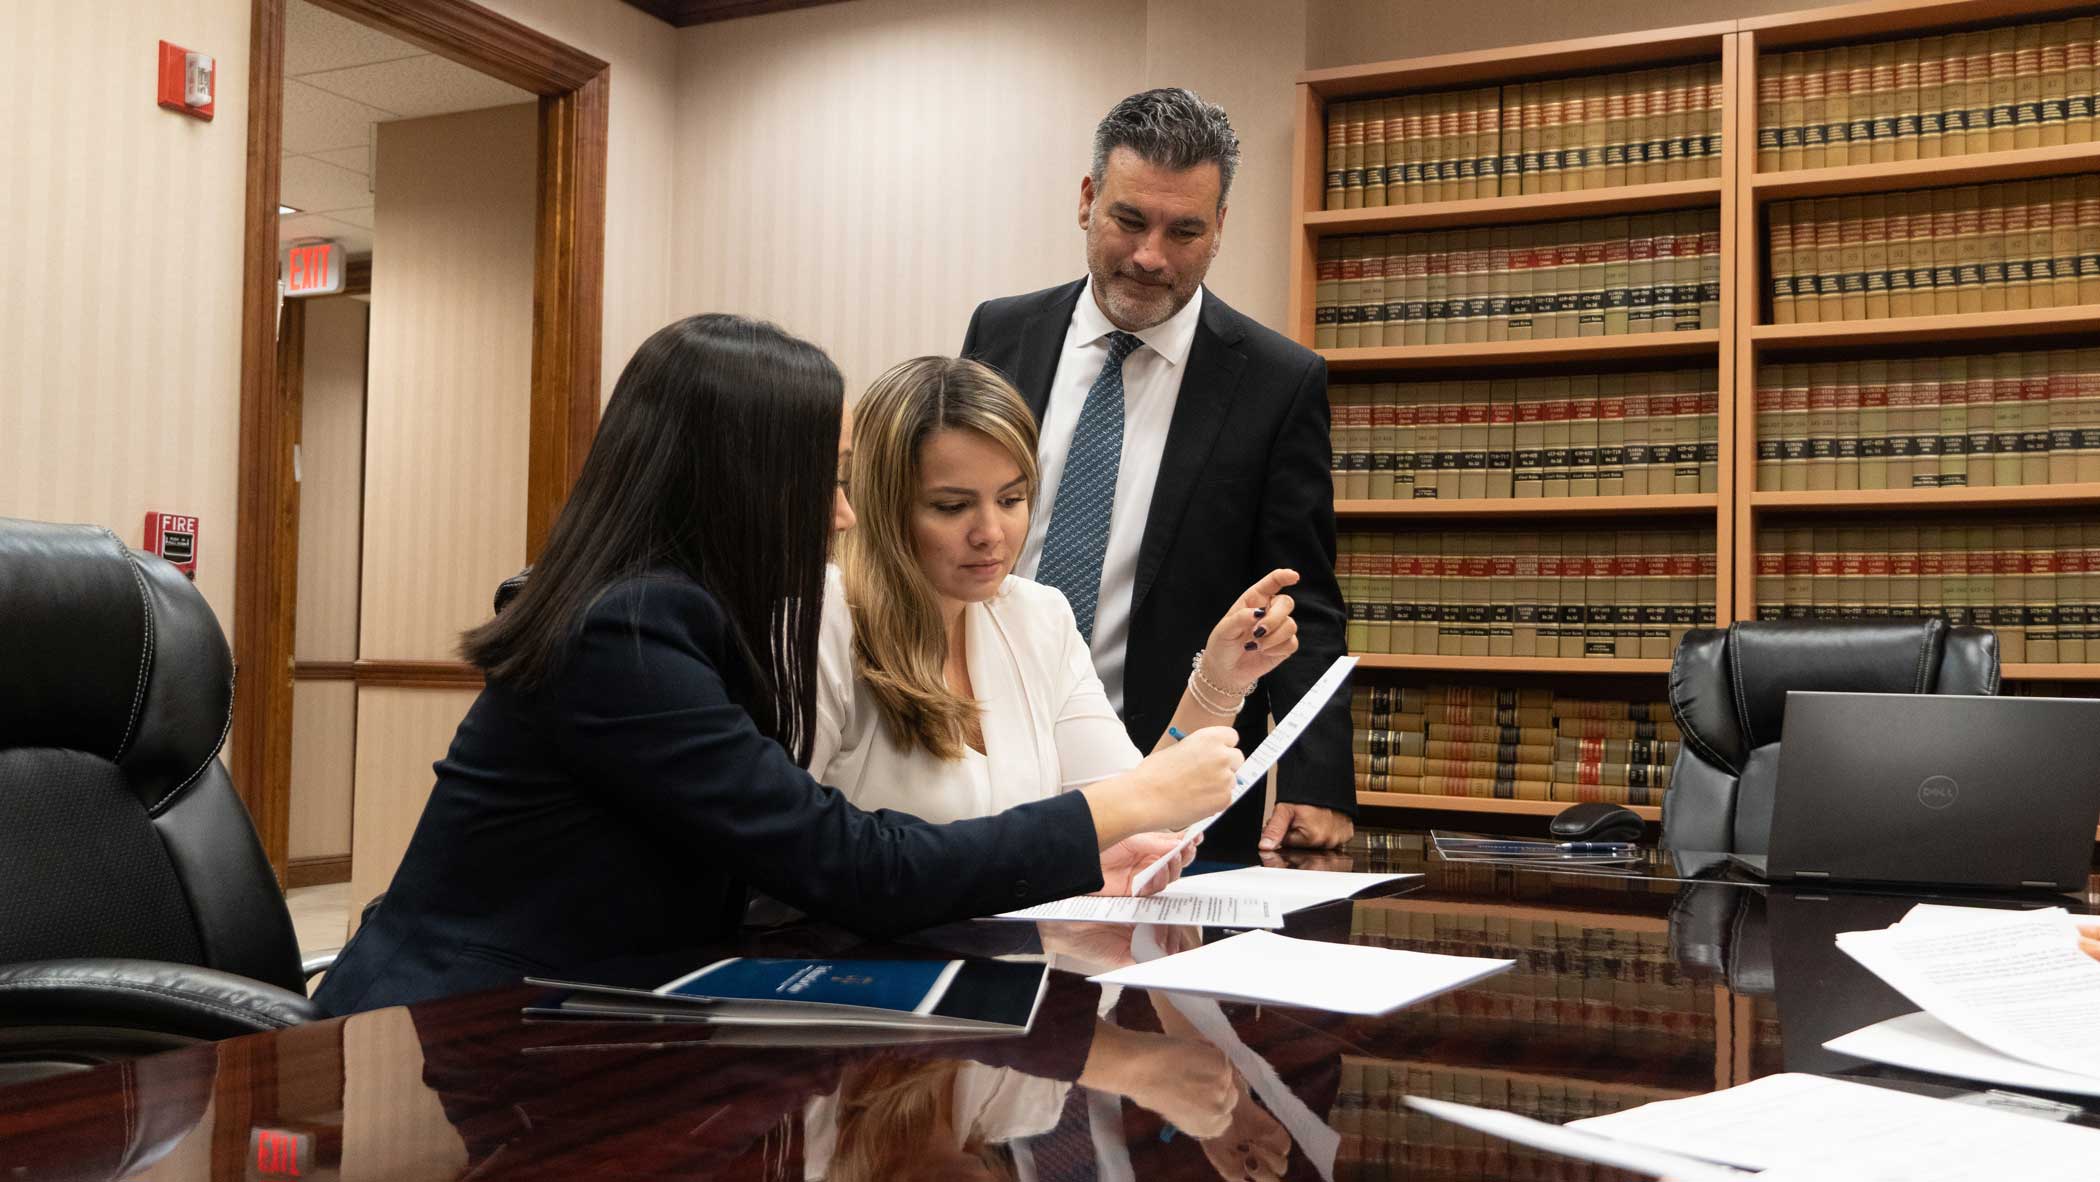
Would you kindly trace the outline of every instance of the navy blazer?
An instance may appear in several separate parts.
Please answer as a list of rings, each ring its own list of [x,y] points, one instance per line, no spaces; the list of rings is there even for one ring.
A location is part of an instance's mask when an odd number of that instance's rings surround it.
[[[899,812],[863,812],[812,779],[738,705],[748,686],[725,612],[696,581],[661,573],[618,583],[594,603],[557,673],[529,692],[491,681],[469,710],[437,771],[436,785],[389,890],[327,975],[315,999],[331,1013],[341,1014],[513,983],[523,974],[572,976],[608,960],[684,949],[733,935],[742,920],[748,885],[864,935],[882,936],[1100,889],[1099,855],[1090,807],[1078,792],[1033,802],[998,815],[936,827]]]
[[[1282,717],[1346,647],[1345,616],[1337,582],[1326,365],[1318,355],[1238,313],[1206,289],[1139,549],[1125,669],[1123,717],[1134,744],[1149,752],[1172,717],[1189,676],[1191,657],[1202,648],[1218,618],[1249,585],[1275,567],[1294,568],[1302,579],[1292,590],[1300,650],[1262,681],[1236,723],[1248,751],[1266,734],[1266,716]],[[1007,374],[1042,421],[1073,310],[1088,288],[1085,280],[985,303],[974,312],[961,351]],[[1338,691],[1278,767],[1278,800],[1356,813],[1348,693]],[[1259,823],[1260,802],[1251,791],[1208,836],[1227,845],[1251,844]]]

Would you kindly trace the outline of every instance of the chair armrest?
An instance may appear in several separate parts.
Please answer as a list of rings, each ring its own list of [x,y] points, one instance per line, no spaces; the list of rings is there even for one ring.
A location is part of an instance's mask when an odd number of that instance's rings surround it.
[[[314,978],[331,969],[343,950],[339,947],[318,952],[303,958],[301,964],[302,978],[310,989]]]
[[[266,983],[208,968],[158,961],[122,958],[73,958],[0,965],[0,1026],[37,1025],[141,1029],[208,1040],[279,1029],[326,1016],[308,997]]]

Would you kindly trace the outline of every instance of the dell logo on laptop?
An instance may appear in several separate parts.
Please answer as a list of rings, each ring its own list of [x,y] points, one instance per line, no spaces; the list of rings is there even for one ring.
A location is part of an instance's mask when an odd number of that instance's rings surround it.
[[[1923,780],[1918,789],[1918,798],[1924,806],[1934,809],[1944,809],[1954,803],[1959,791],[1958,784],[1951,778],[1939,774]]]

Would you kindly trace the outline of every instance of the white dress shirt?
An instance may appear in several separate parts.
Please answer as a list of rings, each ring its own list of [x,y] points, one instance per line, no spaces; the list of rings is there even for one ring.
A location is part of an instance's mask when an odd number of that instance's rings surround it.
[[[1124,435],[1091,642],[1092,662],[1115,712],[1123,708],[1123,680],[1137,561],[1171,421],[1191,350],[1204,295],[1200,287],[1186,305],[1168,320],[1133,335],[1145,343],[1124,361]],[[1039,438],[1038,453],[1041,486],[1034,499],[1029,533],[1014,573],[1031,580],[1037,571],[1060,480],[1083,404],[1109,356],[1106,338],[1118,329],[1099,307],[1091,281],[1075,306],[1051,386]]]
[[[854,672],[851,614],[835,567],[829,573],[820,635],[815,733],[809,772],[862,809],[897,809],[935,824],[986,816],[1128,771],[1143,759],[1103,693],[1066,599],[1056,590],[1009,575],[994,598],[965,608],[966,656],[972,687],[982,707],[983,754],[966,747],[961,760],[940,760],[919,747],[906,752],[889,737],[870,689]]]

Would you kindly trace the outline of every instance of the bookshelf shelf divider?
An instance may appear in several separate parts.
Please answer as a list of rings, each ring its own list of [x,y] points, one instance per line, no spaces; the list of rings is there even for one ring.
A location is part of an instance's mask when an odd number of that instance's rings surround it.
[[[1718,203],[1724,191],[1724,178],[1701,179],[1565,192],[1337,210],[1306,211],[1304,218],[1306,229],[1320,236],[1396,232],[1458,226],[1511,224],[1709,206]]]
[[[1359,791],[1356,795],[1359,806],[1494,813],[1518,815],[1552,816],[1567,808],[1571,802],[1561,801],[1545,801],[1421,794]],[[1630,809],[1649,821],[1660,821],[1660,807],[1647,805],[1628,805]]]
[[[1520,499],[1513,498],[1382,500],[1336,500],[1335,510],[1337,518],[1499,518],[1570,517],[1713,514],[1723,501],[1717,493],[1609,496]]]
[[[1713,358],[1721,341],[1721,330],[1688,331],[1519,341],[1321,350],[1331,373],[1371,372],[1534,365],[1587,361],[1604,362],[1653,358]]]

